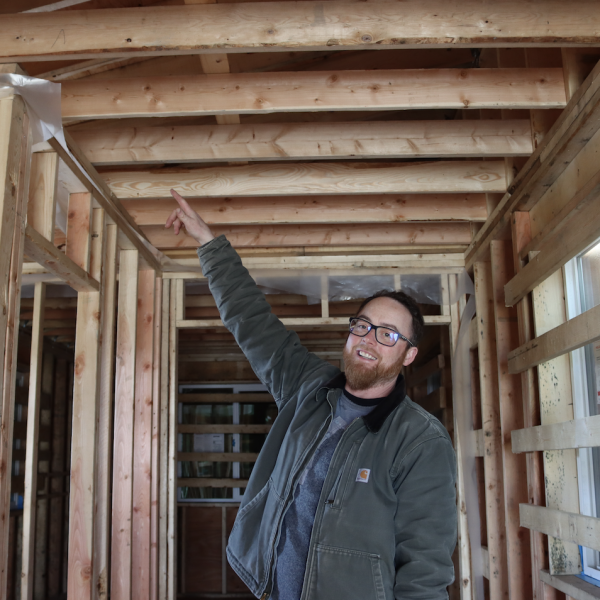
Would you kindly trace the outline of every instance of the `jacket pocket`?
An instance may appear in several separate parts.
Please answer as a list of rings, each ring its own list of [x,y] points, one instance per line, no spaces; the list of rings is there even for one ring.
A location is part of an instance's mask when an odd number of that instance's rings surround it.
[[[356,475],[355,471],[356,457],[360,446],[360,442],[354,442],[350,450],[340,475],[337,479],[328,497],[328,501],[327,502],[330,508],[337,509],[341,509],[348,487],[354,479],[353,474]]]
[[[379,555],[360,551],[321,545],[316,545],[308,581],[309,593],[303,596],[309,600],[330,600],[334,599],[355,600],[386,600],[386,587],[384,583],[381,567],[381,560]],[[393,592],[391,587],[387,598],[393,598]]]

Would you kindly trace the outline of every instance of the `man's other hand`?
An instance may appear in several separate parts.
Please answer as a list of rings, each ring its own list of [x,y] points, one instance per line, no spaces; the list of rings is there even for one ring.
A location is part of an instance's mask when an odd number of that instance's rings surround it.
[[[174,209],[168,218],[165,225],[166,228],[173,226],[175,235],[178,235],[182,227],[184,227],[188,235],[195,239],[201,246],[215,238],[207,225],[202,219],[190,206],[185,199],[171,188],[170,192],[179,205],[179,208]]]

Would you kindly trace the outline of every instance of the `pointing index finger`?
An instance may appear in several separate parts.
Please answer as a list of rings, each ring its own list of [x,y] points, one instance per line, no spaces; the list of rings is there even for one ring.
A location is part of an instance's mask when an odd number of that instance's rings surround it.
[[[193,216],[193,211],[185,199],[177,192],[173,189],[171,189],[170,192],[173,197],[178,203],[183,211],[187,216]]]

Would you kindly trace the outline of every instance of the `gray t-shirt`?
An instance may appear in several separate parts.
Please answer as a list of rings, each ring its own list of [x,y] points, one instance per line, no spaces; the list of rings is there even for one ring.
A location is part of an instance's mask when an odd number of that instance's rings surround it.
[[[317,507],[328,469],[336,447],[344,431],[356,418],[363,417],[374,409],[376,405],[364,406],[351,401],[346,395],[342,394],[337,404],[334,416],[326,433],[295,487],[294,499],[285,514],[278,545],[273,587],[271,600],[299,600],[301,595],[311,534]]]

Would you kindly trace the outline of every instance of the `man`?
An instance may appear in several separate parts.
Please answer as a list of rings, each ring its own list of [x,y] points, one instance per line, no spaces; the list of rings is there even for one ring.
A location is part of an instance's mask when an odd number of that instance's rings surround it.
[[[366,300],[350,323],[350,332],[344,351],[345,373],[307,351],[270,311],[270,306],[223,235],[215,239],[207,225],[177,193],[172,192],[179,205],[165,222],[177,235],[182,227],[199,243],[198,255],[225,326],[232,332],[260,380],[268,387],[280,410],[251,475],[226,549],[230,564],[256,597],[275,600],[344,600],[447,599],[446,587],[453,581],[452,552],[456,543],[455,459],[449,436],[439,421],[407,398],[401,369],[414,361],[424,321],[414,300],[399,292],[382,292]]]

